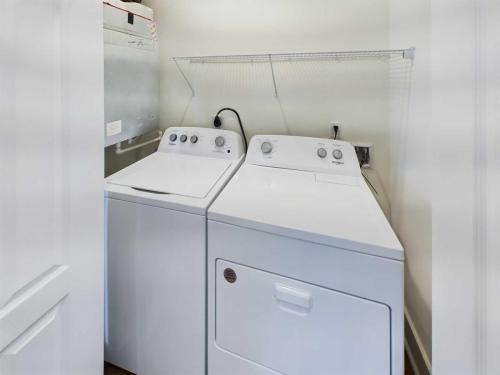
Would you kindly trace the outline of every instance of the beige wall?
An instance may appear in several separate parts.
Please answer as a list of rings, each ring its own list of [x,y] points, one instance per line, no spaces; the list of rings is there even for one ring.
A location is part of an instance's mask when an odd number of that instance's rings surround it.
[[[389,178],[388,62],[312,63],[276,64],[275,68],[280,100],[275,99],[269,66],[265,64],[211,65],[193,66],[183,65],[196,90],[196,96],[191,99],[189,90],[171,59],[174,56],[333,51],[388,48],[389,28],[388,0],[325,1],[321,0],[245,0],[241,1],[223,0],[203,1],[189,0],[149,1],[144,2],[153,7],[158,25],[162,66],[161,71],[161,126],[211,126],[212,115],[223,106],[231,106],[238,110],[249,136],[259,133],[283,133],[325,137],[330,135],[330,121],[342,121],[341,135],[345,140],[375,143],[374,163],[385,187]],[[233,114],[225,113],[225,123],[228,128],[237,129]]]

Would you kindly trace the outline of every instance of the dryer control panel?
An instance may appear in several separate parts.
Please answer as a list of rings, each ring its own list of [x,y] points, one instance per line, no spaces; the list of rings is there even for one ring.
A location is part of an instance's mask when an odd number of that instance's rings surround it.
[[[158,151],[161,152],[171,152],[228,159],[233,160],[239,159],[244,153],[241,136],[237,133],[227,130],[196,127],[170,127],[164,133]]]
[[[307,137],[276,135],[257,135],[252,138],[249,146],[247,154],[246,162],[252,164],[266,166],[315,172],[354,176],[359,176],[361,173],[354,147],[348,142],[329,139]]]

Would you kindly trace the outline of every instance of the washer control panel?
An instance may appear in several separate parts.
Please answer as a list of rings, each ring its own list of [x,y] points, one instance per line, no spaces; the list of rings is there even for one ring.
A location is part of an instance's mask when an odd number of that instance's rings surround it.
[[[171,127],[166,130],[159,145],[158,152],[171,152],[214,157],[228,159],[239,159],[244,153],[242,140],[240,134],[228,130],[194,127]]]
[[[246,162],[252,164],[316,172],[358,176],[360,173],[360,169],[354,147],[350,143],[342,141],[328,139],[305,137],[277,135],[257,135],[252,138],[250,143],[247,155]]]

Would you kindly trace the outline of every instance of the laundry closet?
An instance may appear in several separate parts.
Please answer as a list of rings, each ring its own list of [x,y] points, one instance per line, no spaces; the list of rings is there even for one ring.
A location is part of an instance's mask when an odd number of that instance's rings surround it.
[[[393,219],[405,214],[405,183],[399,172],[404,166],[415,55],[419,52],[410,39],[392,43],[387,0],[366,3],[361,13],[355,4],[338,4],[334,2],[257,4],[218,1],[214,3],[104,0],[104,86],[107,243],[106,247],[105,356],[108,372],[126,370],[135,374],[307,374],[403,374],[405,355],[405,325],[416,326],[405,307],[405,250]],[[421,321],[423,333],[413,332],[419,344],[429,328]],[[410,283],[406,299],[413,299]]]
[[[500,7],[495,0],[23,0],[1,0],[0,15],[0,375],[498,375],[500,328],[500,164],[498,154],[500,142]]]

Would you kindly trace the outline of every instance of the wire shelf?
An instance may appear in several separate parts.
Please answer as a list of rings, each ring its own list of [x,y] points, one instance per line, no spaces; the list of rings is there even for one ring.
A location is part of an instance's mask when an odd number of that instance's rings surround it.
[[[373,50],[347,51],[316,52],[308,53],[290,53],[268,54],[230,55],[208,56],[192,56],[174,57],[172,58],[180,73],[191,91],[193,98],[195,95],[195,91],[193,85],[182,67],[182,63],[197,64],[237,64],[260,63],[269,64],[270,77],[272,80],[275,98],[278,98],[279,94],[274,65],[275,63],[290,62],[325,61],[339,62],[360,60],[367,61],[373,60],[386,61],[396,58],[400,58],[404,60],[414,60],[415,48],[409,48],[407,49]]]
[[[381,50],[351,51],[322,52],[304,53],[291,53],[269,54],[235,55],[205,56],[172,57],[173,61],[188,61],[191,63],[245,63],[277,61],[299,61],[336,60],[376,59],[387,59],[393,57],[399,57],[413,59],[415,48],[407,49]]]

